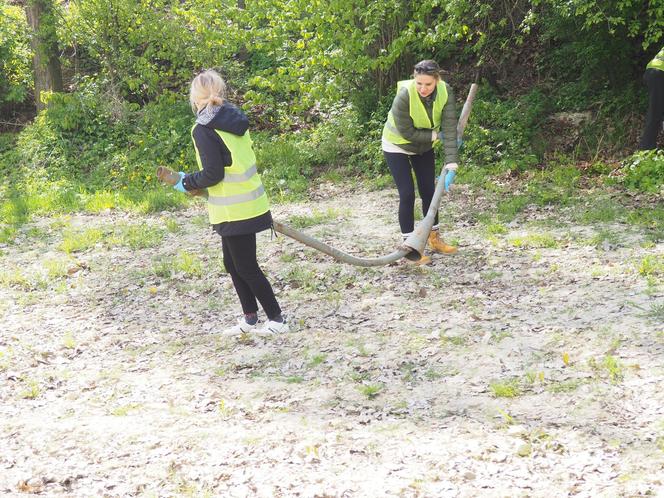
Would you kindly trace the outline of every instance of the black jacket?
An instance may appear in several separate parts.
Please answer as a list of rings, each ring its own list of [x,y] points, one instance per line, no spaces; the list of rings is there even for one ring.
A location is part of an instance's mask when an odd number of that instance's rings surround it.
[[[231,165],[233,161],[230,151],[223,141],[221,137],[215,130],[219,130],[241,136],[248,130],[249,126],[247,117],[239,108],[225,101],[220,107],[212,110],[208,109],[199,114],[196,124],[192,132],[193,139],[201,160],[203,170],[184,176],[183,185],[186,190],[203,189],[217,184],[223,180],[225,175],[225,168]],[[272,219],[270,211],[261,215],[246,220],[227,222],[213,225],[213,229],[222,236],[244,235],[265,230],[272,226]]]

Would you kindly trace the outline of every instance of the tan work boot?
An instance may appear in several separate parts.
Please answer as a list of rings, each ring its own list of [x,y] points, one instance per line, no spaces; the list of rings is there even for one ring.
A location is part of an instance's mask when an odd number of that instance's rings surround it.
[[[430,248],[435,252],[445,254],[453,254],[457,252],[457,248],[453,246],[447,244],[441,239],[437,230],[433,230],[429,235],[427,240]]]

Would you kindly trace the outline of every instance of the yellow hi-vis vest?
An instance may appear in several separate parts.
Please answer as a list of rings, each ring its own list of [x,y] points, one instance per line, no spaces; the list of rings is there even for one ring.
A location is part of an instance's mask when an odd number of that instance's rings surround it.
[[[430,119],[417,91],[416,87],[415,80],[411,80],[399,81],[397,85],[397,94],[404,87],[408,88],[410,114],[415,128],[420,129],[440,130],[442,110],[447,101],[448,96],[445,84],[442,80],[438,82],[436,97],[434,101],[432,113],[433,121]],[[396,127],[395,120],[391,110],[390,111],[383,130],[383,138],[395,145],[409,143],[409,141],[402,137]]]
[[[223,180],[217,184],[208,188],[208,212],[210,224],[250,219],[266,213],[269,209],[268,199],[256,167],[256,159],[252,147],[252,141],[248,131],[241,136],[219,130],[215,130],[231,153],[232,164],[225,168],[225,174]],[[199,152],[194,141],[197,163],[200,169],[203,169]]]
[[[647,65],[647,68],[650,68],[659,70],[664,71],[664,46],[655,56],[651,62]]]

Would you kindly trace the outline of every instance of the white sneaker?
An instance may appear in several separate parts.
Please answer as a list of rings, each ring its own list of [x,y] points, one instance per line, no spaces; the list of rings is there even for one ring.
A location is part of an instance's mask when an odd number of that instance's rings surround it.
[[[232,337],[239,336],[245,333],[252,331],[256,326],[248,324],[244,318],[240,318],[235,326],[229,328],[221,332],[221,335],[227,337]]]
[[[279,322],[268,320],[261,328],[254,331],[259,335],[263,336],[281,334],[288,333],[290,329],[286,321]]]

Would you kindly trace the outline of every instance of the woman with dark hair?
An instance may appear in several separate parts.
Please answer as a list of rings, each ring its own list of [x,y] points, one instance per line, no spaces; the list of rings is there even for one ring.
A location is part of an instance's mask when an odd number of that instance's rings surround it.
[[[443,142],[445,179],[445,188],[447,192],[454,181],[457,167],[458,153],[456,138],[456,113],[454,95],[451,87],[440,78],[440,68],[436,62],[431,60],[424,60],[415,65],[412,79],[398,82],[397,92],[383,130],[382,147],[385,159],[396,184],[399,194],[399,223],[404,240],[414,231],[414,212],[415,194],[412,172],[414,172],[422,204],[423,215],[427,214],[435,189],[435,156],[433,148],[434,142],[440,138]],[[435,252],[445,254],[455,253],[458,249],[447,244],[439,237],[438,216],[428,238],[428,245]],[[430,263],[430,257],[423,255],[418,264]]]

